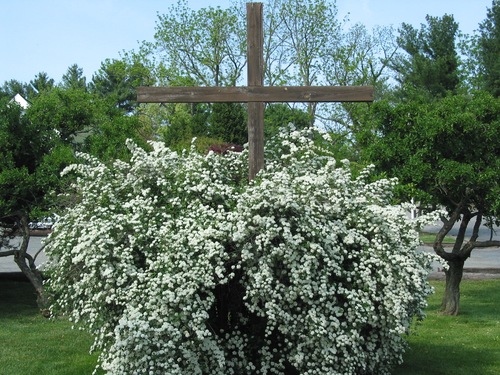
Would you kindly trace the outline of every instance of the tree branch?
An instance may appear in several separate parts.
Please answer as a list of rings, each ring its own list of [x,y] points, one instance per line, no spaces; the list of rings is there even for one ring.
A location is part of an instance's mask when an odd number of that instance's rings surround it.
[[[479,241],[471,242],[471,245],[474,247],[472,248],[477,248],[496,247],[500,247],[500,241],[494,240],[490,240],[488,241]]]
[[[437,234],[435,240],[433,244],[433,248],[436,254],[442,258],[446,260],[451,260],[456,258],[458,254],[450,253],[446,252],[443,247],[442,243],[445,237],[453,227],[454,224],[459,218],[465,203],[466,198],[464,197],[461,202],[457,205],[455,209],[452,213],[449,219],[442,218],[443,222],[443,226]]]
[[[45,244],[43,244],[40,248],[35,254],[33,258],[33,261],[36,261],[36,259],[41,252],[43,251],[46,246],[46,242]]]
[[[0,257],[3,257],[15,255],[19,250],[11,250],[7,251],[0,251]]]
[[[464,242],[467,229],[469,224],[472,217],[471,213],[470,212],[467,208],[465,208],[459,228],[453,248],[452,252],[457,254],[461,253],[463,249],[462,246]]]

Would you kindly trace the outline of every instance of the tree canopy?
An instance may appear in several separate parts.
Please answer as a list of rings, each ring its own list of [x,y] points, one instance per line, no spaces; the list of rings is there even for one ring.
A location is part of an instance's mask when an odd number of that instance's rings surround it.
[[[40,172],[44,169],[53,169],[48,159],[48,155],[59,151],[55,147],[58,141],[58,136],[54,129],[44,123],[40,124],[33,123],[24,115],[21,107],[4,99],[0,103],[0,218],[6,218],[14,215],[18,212],[28,213],[42,201],[45,194],[52,187],[46,182],[51,177]]]
[[[76,64],[74,64],[68,68],[67,72],[63,75],[62,79],[61,86],[67,89],[80,89],[85,90],[87,89],[86,78],[83,74],[83,69]]]
[[[384,101],[375,104],[373,108],[374,116],[373,127],[368,127],[358,135],[361,148],[368,159],[375,161],[379,171],[399,179],[401,198],[405,200],[416,199],[426,209],[444,207],[447,211],[447,215],[443,216],[444,223],[434,246],[437,253],[450,263],[449,278],[457,271],[461,276],[464,263],[474,248],[487,246],[500,245],[499,241],[482,243],[477,240],[478,230],[483,218],[498,218],[500,214],[500,146],[497,141],[500,136],[500,101],[486,92],[477,92],[472,95],[453,95],[434,102],[420,102],[414,101],[393,105]],[[458,220],[461,220],[460,230],[452,252],[445,251],[442,242],[444,237]],[[458,295],[443,301],[445,310],[450,313],[458,313]],[[473,235],[469,240],[465,240],[465,232],[470,221],[474,223]],[[449,287],[458,286],[450,280]],[[451,265],[457,264],[458,270]]]
[[[403,88],[422,90],[432,97],[443,97],[449,92],[455,93],[459,83],[458,66],[459,62],[456,47],[456,39],[458,31],[458,25],[450,14],[442,17],[426,16],[427,24],[422,24],[419,31],[411,25],[403,23],[399,31],[398,43],[405,53],[399,55],[392,64],[393,69],[398,73],[397,78]]]
[[[100,68],[97,73],[93,76],[89,86],[91,92],[98,95],[102,98],[106,98],[112,100],[117,107],[127,112],[131,112],[138,105],[135,101],[136,96],[135,89],[139,86],[146,86],[151,84],[155,81],[151,76],[151,71],[141,62],[136,59],[129,61],[126,59],[108,59],[102,63]]]
[[[484,88],[486,90],[496,97],[500,96],[500,62],[498,58],[500,54],[500,2],[497,0],[493,0],[492,7],[488,9],[486,18],[479,26],[478,50],[481,80]]]

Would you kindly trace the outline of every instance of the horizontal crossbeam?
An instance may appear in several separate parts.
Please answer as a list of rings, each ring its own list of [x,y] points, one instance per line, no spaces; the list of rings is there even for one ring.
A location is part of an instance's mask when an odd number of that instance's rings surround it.
[[[244,86],[240,87],[137,87],[137,101],[143,103],[182,103],[245,102],[369,102],[373,101],[373,87],[368,86],[259,86]]]

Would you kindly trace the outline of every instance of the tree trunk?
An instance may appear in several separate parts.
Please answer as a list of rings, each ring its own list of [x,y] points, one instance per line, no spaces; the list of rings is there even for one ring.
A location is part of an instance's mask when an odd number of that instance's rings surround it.
[[[443,313],[449,315],[458,315],[459,311],[460,295],[460,284],[463,274],[464,260],[460,258],[448,261],[449,268],[446,272],[446,282],[444,296],[442,302],[441,308]]]
[[[30,232],[29,232],[27,215],[22,215],[19,219],[18,223],[22,236],[22,242],[20,248],[14,252],[14,260],[24,275],[27,277],[34,287],[37,294],[37,303],[40,310],[44,316],[49,316],[48,308],[49,304],[43,283],[43,277],[41,272],[37,268],[35,264],[35,259],[27,252],[30,239]]]
[[[21,252],[17,252],[14,256],[14,260],[19,267],[21,271],[28,279],[34,287],[37,294],[37,304],[42,314],[46,315],[48,310],[48,301],[43,284],[43,278],[39,270],[28,265],[27,260],[30,264],[29,259],[26,259]]]

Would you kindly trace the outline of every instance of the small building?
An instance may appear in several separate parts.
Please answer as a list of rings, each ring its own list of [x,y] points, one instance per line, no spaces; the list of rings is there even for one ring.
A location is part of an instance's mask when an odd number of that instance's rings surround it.
[[[21,95],[18,92],[10,101],[10,103],[16,103],[24,110],[26,110],[30,105],[28,101]]]

